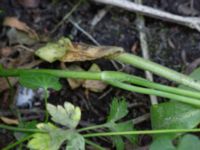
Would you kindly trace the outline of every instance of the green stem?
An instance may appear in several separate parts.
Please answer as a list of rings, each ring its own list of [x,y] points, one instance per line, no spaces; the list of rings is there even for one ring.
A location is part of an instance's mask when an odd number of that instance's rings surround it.
[[[189,104],[191,104],[197,107],[200,107],[200,100],[188,97],[186,97],[178,95],[165,92],[152,89],[143,88],[135,86],[130,85],[125,83],[119,82],[115,80],[109,80],[106,82],[116,87],[118,87],[122,89],[130,91],[139,93],[144,94],[159,96],[171,99],[173,100],[177,100],[177,101]]]
[[[99,128],[103,128],[107,127],[107,126],[106,122],[105,124],[97,125],[92,126],[83,128],[76,130],[79,132],[81,132],[89,130],[94,130]]]
[[[20,74],[27,73],[44,73],[59,77],[81,79],[97,80],[101,80],[110,84],[117,87],[130,91],[138,92],[138,93],[154,95],[172,99],[182,102],[195,105],[200,106],[200,100],[199,102],[200,97],[198,92],[189,91],[187,90],[183,90],[176,88],[165,86],[142,79],[141,78],[130,75],[125,74],[125,73],[109,71],[97,72],[76,71],[65,71],[61,70],[43,69],[4,69],[0,68],[0,76],[20,76]],[[121,83],[125,81],[139,85],[140,85],[147,87],[154,88],[156,89],[150,89],[133,86],[123,83]],[[159,90],[154,90],[157,89]],[[188,97],[183,97],[186,96]],[[194,99],[197,98],[199,99]]]
[[[19,76],[25,72],[34,73],[43,73],[48,74],[59,77],[64,78],[68,77],[69,78],[79,79],[96,80],[101,80],[101,72],[95,72],[79,71],[67,71],[63,70],[47,69],[3,69],[1,66],[0,69],[0,77],[2,77],[15,76],[15,77]]]
[[[83,137],[88,138],[92,137],[107,136],[115,136],[124,135],[122,136],[127,135],[132,135],[147,134],[159,134],[174,133],[179,133],[194,132],[200,132],[200,129],[164,129],[162,130],[151,130],[135,131],[131,131],[115,132],[107,132],[95,133],[91,133],[83,135]]]
[[[164,77],[168,79],[187,86],[193,88],[197,90],[200,90],[200,81],[197,81],[192,78],[189,77],[183,74],[177,72],[173,70],[166,67],[160,65],[151,61],[144,59],[135,55],[130,54],[126,53],[121,53],[123,54],[120,54],[111,58],[112,59],[113,59],[120,62],[132,65],[135,67],[149,71],[158,75]]]
[[[144,79],[143,78],[132,75],[126,74],[121,72],[103,71],[101,77],[102,75],[102,80],[106,81],[107,80],[113,80],[113,79],[121,82],[125,82],[125,81],[129,83],[146,87],[159,90],[159,91],[163,91],[179,95],[187,96],[188,97],[200,99],[200,94],[199,92],[186,90],[174,87],[172,87],[160,84]]]
[[[66,71],[62,70],[42,69],[0,69],[0,76],[20,76],[20,73],[27,72],[42,73],[46,73],[59,77],[80,79],[97,80],[104,80],[105,76],[106,78],[110,78],[118,80],[127,81],[133,83],[137,85],[145,86],[146,87],[153,88],[164,91],[169,92],[176,94],[183,95],[190,97],[196,98],[200,98],[200,93],[191,91],[175,88],[163,85],[146,80],[142,78],[131,75],[125,74],[125,73],[110,71],[96,72],[76,71]]]
[[[18,132],[32,132],[36,133],[34,132],[43,133],[43,131],[36,129],[28,129],[16,127],[4,125],[2,124],[0,124],[0,128],[1,128],[13,131]]]
[[[106,149],[95,143],[89,140],[86,140],[85,138],[85,142],[90,145],[94,147],[99,150],[106,150]]]
[[[9,144],[8,146],[2,149],[3,150],[9,150],[24,142],[28,140],[33,136],[31,135],[29,135],[19,140],[14,143]]]
[[[45,123],[47,123],[48,122],[49,114],[47,110],[48,99],[49,95],[48,93],[48,89],[45,89],[45,94],[44,92],[45,96],[44,98],[45,102]]]

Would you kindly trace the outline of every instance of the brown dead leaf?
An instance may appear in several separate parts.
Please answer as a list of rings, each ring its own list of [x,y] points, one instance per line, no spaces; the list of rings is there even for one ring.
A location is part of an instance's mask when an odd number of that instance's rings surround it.
[[[89,60],[93,60],[110,56],[111,55],[113,55],[123,51],[123,49],[119,47],[109,46],[95,46],[89,45],[82,43],[72,43],[72,46],[69,47],[67,52],[66,53],[60,60],[63,62],[83,61]]]
[[[16,44],[27,45],[31,45],[35,44],[38,40],[29,36],[28,34],[22,31],[17,30],[14,28],[12,28],[7,31],[7,36],[9,40],[9,44],[12,45]]]
[[[12,48],[10,47],[2,47],[4,48],[0,48],[0,56],[3,57],[7,57],[12,54]]]
[[[33,58],[33,53],[29,51],[20,49],[19,51],[16,47],[11,47],[11,55],[15,54],[16,52],[20,53],[15,57],[14,58],[8,57],[4,57],[0,59],[0,63],[6,68],[31,68],[39,65],[42,61],[38,61]],[[0,92],[4,91],[10,88],[5,78],[0,77]],[[13,86],[17,83],[18,79],[16,78],[9,77],[9,80],[12,86]],[[7,49],[4,50],[7,51]],[[9,51],[8,55],[10,53]],[[5,53],[7,53],[6,51]],[[2,54],[2,51],[1,52]]]
[[[81,86],[85,88],[86,90],[94,92],[102,92],[107,86],[106,84],[100,81],[92,80],[87,80],[75,79],[71,79],[67,78],[67,80],[71,89],[75,89]],[[81,66],[76,65],[72,65],[68,67],[66,67],[64,63],[62,63],[61,68],[66,70],[77,71],[83,71],[85,70],[80,67]],[[96,64],[92,64],[92,65],[88,71],[95,72],[99,72],[101,71],[100,67]]]
[[[83,85],[83,87],[91,91],[96,92],[101,92],[108,86],[106,84],[100,81],[90,80],[86,80]]]
[[[0,119],[5,123],[11,125],[18,125],[19,123],[20,122],[16,119],[11,119],[6,117],[0,116]]]
[[[35,52],[35,56],[36,55],[44,60],[45,60],[51,63],[55,61],[60,60],[61,62],[65,62],[82,61],[93,60],[108,57],[112,57],[112,56],[120,53],[123,52],[123,48],[119,47],[111,46],[94,46],[81,43],[72,43],[70,40],[70,39],[62,37],[56,42],[51,43],[47,43],[46,46],[40,48]]]
[[[82,85],[83,87],[91,91],[96,92],[101,92],[107,87],[107,83],[106,85],[105,83],[101,81],[91,80],[86,80]],[[96,64],[92,64],[92,65],[88,71],[93,72],[99,72],[101,71],[100,67]]]
[[[32,38],[38,39],[38,36],[36,32],[32,29],[25,23],[19,20],[15,17],[6,17],[3,22],[4,27],[5,26],[8,26],[13,28],[17,28],[15,29],[25,32]]]
[[[70,79],[68,78],[67,80],[69,84],[69,87],[70,85],[71,89],[75,89],[81,86],[84,82],[84,80],[78,79]],[[77,71],[84,71],[84,69],[83,69],[79,66],[76,65],[72,65],[67,68],[66,69],[66,70]]]
[[[70,89],[74,89],[73,90],[81,86],[83,82],[83,80],[75,79],[67,79],[68,82],[70,87],[72,88]]]

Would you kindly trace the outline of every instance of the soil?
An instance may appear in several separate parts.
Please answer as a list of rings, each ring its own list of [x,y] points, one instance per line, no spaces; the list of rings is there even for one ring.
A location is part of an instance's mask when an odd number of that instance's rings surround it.
[[[145,30],[148,37],[149,50],[150,56],[153,61],[183,73],[187,70],[191,63],[200,57],[200,34],[196,31],[179,25],[161,21],[150,18],[147,17]],[[106,15],[102,18],[98,24],[92,27],[91,22],[94,17],[105,5],[99,4],[89,1],[84,1],[69,18],[77,23],[83,29],[93,37],[100,45],[110,45],[123,47],[127,52],[141,55],[141,51],[139,43],[138,32],[136,25],[136,14],[125,10],[113,7],[108,8]],[[70,101],[75,105],[80,106],[82,113],[82,119],[80,126],[103,123],[106,119],[111,101],[115,97],[124,97],[128,102],[130,106],[129,109],[130,112],[127,118],[136,118],[145,114],[149,113],[151,105],[150,103],[149,96],[129,92],[112,87],[107,87],[104,92],[98,93],[90,92],[83,88],[72,90],[65,79],[62,79],[61,82],[63,86],[62,90],[58,92],[52,91],[49,100],[50,103],[57,104],[62,104],[66,101]],[[69,21],[64,22],[54,33],[49,34],[53,29],[72,8],[78,1],[73,0],[67,1],[61,1],[57,0],[54,4],[53,1],[42,0],[36,8],[27,8],[17,3],[21,0],[16,1],[12,0],[0,0],[0,9],[4,11],[1,15],[1,20],[6,17],[11,16],[15,16],[27,24],[45,39],[50,39],[55,41],[61,37],[64,36],[70,37],[73,41],[94,44],[84,33],[79,30]],[[186,11],[180,11],[178,8],[188,2],[185,0],[174,1],[170,0],[164,0],[150,1],[144,0],[145,4],[155,8],[157,8],[180,15],[185,15]],[[75,63],[86,69],[88,69],[93,62],[97,63],[102,70],[116,70],[116,69],[109,60],[98,60],[96,61],[79,62]],[[12,132],[7,132],[3,130],[0,130],[0,149],[14,140]],[[1,25],[0,40],[0,48],[7,46],[11,46],[6,35],[8,28]],[[123,71],[143,77],[144,77],[143,71],[129,66],[128,65],[123,68]],[[151,142],[151,138],[148,136],[139,136],[139,147],[148,146]],[[151,129],[150,118],[134,126],[137,129]],[[175,86],[176,84],[158,76],[154,76],[154,81],[168,85]],[[44,63],[40,64],[39,68],[60,68],[60,63],[58,62],[52,64]],[[194,0],[194,9],[197,10],[195,16],[199,16],[200,5],[197,0]],[[27,47],[34,49],[45,43],[41,42]],[[112,144],[108,142],[103,144],[112,150]],[[163,101],[164,99],[159,98],[159,101]],[[109,89],[110,93],[105,94]],[[94,140],[101,143],[103,141]],[[69,65],[72,63],[68,63],[65,65]],[[118,67],[122,67],[119,63]],[[135,48],[133,52],[133,47]]]

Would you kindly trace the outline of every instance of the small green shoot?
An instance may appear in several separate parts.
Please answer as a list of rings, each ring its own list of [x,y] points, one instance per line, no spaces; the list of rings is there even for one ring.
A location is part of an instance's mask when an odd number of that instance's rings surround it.
[[[127,104],[125,100],[126,99],[121,99],[121,101],[120,101],[116,98],[114,98],[110,107],[110,111],[108,117],[107,122],[116,122],[116,121],[121,119],[127,115],[128,113]]]
[[[119,121],[125,117],[128,113],[128,108],[127,103],[124,98],[118,100],[117,98],[114,98],[110,107],[110,110],[107,121],[107,127],[108,127],[110,131],[117,132],[128,131],[132,131],[134,130],[133,125],[134,124],[130,121],[122,122],[118,123]],[[113,142],[116,146],[116,148],[117,150],[121,150],[125,148],[122,136],[113,136],[112,138]],[[127,136],[123,136],[126,138],[132,143],[135,144],[136,142],[136,136],[132,135],[125,135]]]

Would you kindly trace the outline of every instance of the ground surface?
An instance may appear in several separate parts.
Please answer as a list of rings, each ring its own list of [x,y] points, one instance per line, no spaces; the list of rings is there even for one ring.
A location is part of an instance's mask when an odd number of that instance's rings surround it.
[[[163,65],[174,69],[181,72],[187,72],[193,69],[190,64],[200,57],[200,35],[196,30],[192,30],[178,25],[160,21],[150,18],[145,18],[147,23],[145,31],[146,31],[148,38],[149,49],[151,60]],[[80,5],[69,18],[79,25],[83,29],[88,33],[101,45],[106,45],[121,46],[128,52],[140,55],[141,53],[138,36],[138,31],[136,27],[136,16],[135,14],[119,8],[109,8],[105,16],[94,26],[91,25],[92,20],[99,10],[104,9],[106,5],[102,5],[87,1]],[[0,8],[5,11],[1,15],[1,19],[9,16],[13,16],[18,18],[24,22],[37,32],[39,35],[44,37],[44,42],[38,42],[31,45],[24,45],[34,50],[39,47],[47,41],[47,38],[54,40],[56,40],[63,36],[70,37],[73,41],[82,42],[90,44],[96,44],[91,40],[85,34],[74,26],[69,20],[63,23],[54,33],[49,34],[53,29],[72,8],[78,1],[57,1],[55,4],[50,1],[40,1],[40,4],[34,8],[30,8],[24,7],[14,0],[2,0],[0,3]],[[149,113],[150,104],[149,97],[142,94],[132,93],[114,88],[108,87],[101,93],[88,92],[83,88],[79,88],[75,90],[71,90],[66,80],[62,79],[63,89],[59,92],[52,92],[50,97],[49,102],[55,104],[63,104],[65,100],[81,107],[83,115],[81,125],[96,124],[106,121],[106,114],[108,113],[109,105],[113,97],[125,97],[130,105],[129,110],[130,108],[129,118],[136,118]],[[155,1],[144,1],[147,5],[181,15],[186,15],[184,11],[180,11],[178,8],[186,3],[186,0],[173,1],[169,0],[159,0]],[[0,40],[0,51],[5,47],[12,47],[20,44],[18,43],[10,43],[7,34],[10,28],[1,25]],[[9,134],[5,131],[0,130],[0,147],[3,147],[12,141],[13,137],[11,133]],[[115,70],[111,62],[104,60],[98,60],[94,62],[100,66],[102,70]],[[140,76],[144,76],[143,71],[126,66],[122,69],[126,72],[135,74]],[[136,125],[136,129],[148,129],[151,127],[150,120],[146,118],[146,120]],[[147,136],[141,136],[139,139],[139,144],[141,147],[147,145],[151,142],[151,138]],[[38,67],[59,68],[61,63],[48,64],[44,62]],[[156,76],[154,76],[155,81],[170,85],[176,85],[167,80]],[[200,7],[198,1],[194,0],[194,8],[196,11],[196,16],[200,15],[199,11]],[[93,63],[89,61],[82,63],[75,63],[86,69]],[[1,106],[1,110],[6,110],[5,101]],[[5,100],[6,90],[1,93],[1,96]],[[5,56],[1,53],[1,60]],[[105,143],[106,146],[110,145],[109,143]],[[30,58],[34,60],[39,58]],[[107,90],[111,91],[106,94]],[[42,103],[40,107],[42,110]]]

